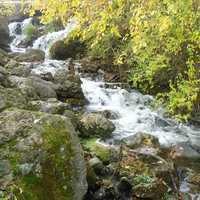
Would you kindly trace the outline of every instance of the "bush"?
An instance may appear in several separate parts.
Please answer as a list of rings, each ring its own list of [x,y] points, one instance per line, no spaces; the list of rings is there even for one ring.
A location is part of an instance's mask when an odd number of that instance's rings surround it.
[[[23,33],[26,37],[29,41],[30,40],[36,37],[37,34],[38,36],[38,33],[37,26],[30,24],[28,25],[27,25],[23,31]]]

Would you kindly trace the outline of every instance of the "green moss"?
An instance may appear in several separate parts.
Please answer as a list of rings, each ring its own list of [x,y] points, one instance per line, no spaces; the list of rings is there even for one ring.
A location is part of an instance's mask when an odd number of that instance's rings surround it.
[[[90,151],[90,152],[95,154],[104,164],[108,164],[110,161],[112,157],[112,152],[110,148],[105,146],[101,144],[98,144],[97,142],[97,138],[91,138],[87,139],[82,139],[81,142],[83,146],[83,147],[86,151]]]
[[[51,196],[57,197],[61,200],[64,198],[65,200],[72,199],[73,194],[73,190],[72,185],[70,181],[73,177],[75,175],[74,171],[74,167],[72,161],[74,155],[72,147],[70,141],[71,141],[70,134],[66,132],[66,127],[64,121],[60,121],[56,122],[51,123],[47,124],[43,133],[44,142],[43,149],[47,152],[48,156],[47,160],[43,164],[42,168],[43,170],[42,175],[43,173],[43,180],[46,185],[48,189],[48,194],[46,194],[51,200]],[[55,170],[57,174],[52,174]]]

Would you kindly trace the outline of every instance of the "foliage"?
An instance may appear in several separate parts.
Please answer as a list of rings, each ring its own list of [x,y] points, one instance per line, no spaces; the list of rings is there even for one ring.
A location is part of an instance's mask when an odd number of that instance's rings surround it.
[[[31,39],[35,37],[36,34],[37,36],[37,26],[30,24],[28,25],[27,25],[23,31],[23,34],[28,38],[26,39]]]
[[[32,11],[41,7],[42,17],[42,22],[48,23],[56,19],[61,19],[65,25],[69,18],[75,17],[77,24],[77,29],[73,33],[87,43],[90,54],[95,57],[111,60],[115,64],[121,66],[127,65],[131,67],[131,73],[129,79],[133,86],[146,93],[159,94],[160,100],[165,103],[169,113],[180,119],[188,120],[199,108],[198,104],[199,98],[199,89],[200,41],[200,6],[198,0],[179,0],[175,1],[171,0],[150,0],[146,1],[142,0],[99,0],[95,1],[89,0],[69,0],[61,1],[49,0],[45,1],[39,0],[35,0]],[[192,78],[190,72],[194,73]]]
[[[15,8],[13,4],[9,4],[9,3],[5,1],[6,2],[2,1],[0,3],[0,14],[1,12],[0,16],[8,16],[12,14],[14,12]]]

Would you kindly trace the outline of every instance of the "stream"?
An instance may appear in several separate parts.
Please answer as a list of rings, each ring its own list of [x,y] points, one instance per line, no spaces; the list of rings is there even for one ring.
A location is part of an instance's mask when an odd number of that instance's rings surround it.
[[[159,138],[160,143],[165,147],[181,143],[188,144],[198,153],[196,150],[200,150],[200,130],[198,127],[190,126],[184,124],[178,123],[173,120],[164,117],[162,108],[155,110],[150,106],[154,99],[149,95],[144,95],[134,89],[128,90],[124,89],[114,84],[106,84],[99,76],[95,80],[89,77],[82,77],[82,88],[85,96],[89,102],[86,109],[91,112],[98,111],[109,111],[114,116],[112,120],[116,127],[115,131],[113,133],[113,138],[109,140],[109,143],[115,144],[119,143],[122,139],[126,138],[139,132],[143,132],[151,134]],[[47,34],[38,38],[33,44],[33,48],[38,48],[42,50],[46,53],[46,59],[43,64],[36,64],[32,70],[32,74],[38,74],[46,72],[49,72],[53,74],[59,69],[63,67],[63,63],[68,61],[49,60],[48,55],[48,51],[49,47],[52,43],[65,37],[75,27],[75,23],[71,21],[64,30]],[[23,31],[27,25],[31,23],[31,17],[21,22],[14,22],[9,25],[10,35],[14,38],[11,44],[11,50],[15,52],[24,51],[27,49],[17,47],[20,41],[24,38]],[[181,191],[186,192],[188,191],[187,182],[183,181],[181,185]],[[196,200],[200,200],[200,195],[197,194],[191,195],[191,199]],[[16,27],[21,25],[22,33],[16,33]]]

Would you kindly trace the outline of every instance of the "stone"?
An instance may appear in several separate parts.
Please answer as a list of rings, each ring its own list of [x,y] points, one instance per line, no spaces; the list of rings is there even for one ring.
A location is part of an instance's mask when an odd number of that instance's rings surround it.
[[[12,194],[20,199],[33,199],[38,200],[59,199],[82,200],[87,191],[86,172],[86,168],[81,147],[76,133],[69,119],[62,116],[23,110],[14,109],[12,110],[7,110],[1,113],[0,114],[0,139],[1,143],[0,148],[0,171],[2,172],[0,178],[0,190],[4,192],[2,195],[5,199]],[[15,191],[11,189],[15,187]]]
[[[20,76],[25,77],[29,76],[31,73],[31,66],[27,64],[24,63],[20,63],[13,59],[9,59],[11,60],[5,65],[5,67],[8,71],[10,75]]]
[[[9,33],[8,22],[6,18],[4,17],[0,17],[0,48],[6,51],[10,51],[9,42]]]
[[[104,166],[102,162],[99,158],[95,157],[91,159],[90,159],[88,163],[89,165],[89,167],[93,168],[95,173],[98,175],[98,174],[102,174],[101,173],[104,168]]]
[[[63,60],[67,59],[68,58],[77,58],[75,57],[79,56],[84,53],[85,49],[85,45],[78,39],[68,39],[64,40],[60,40],[55,42],[51,47],[49,53],[50,51],[50,56],[52,59]]]
[[[10,56],[11,57],[14,59],[19,62],[40,62],[44,61],[45,57],[45,53],[41,50],[37,49],[27,49],[26,52],[23,52],[11,53]]]
[[[51,98],[57,98],[57,96],[55,90],[56,86],[51,82],[43,80],[38,77],[34,76],[26,77],[28,78],[14,76],[10,76],[9,79],[13,87],[19,88],[25,96],[26,96],[30,99],[37,100],[45,100]]]
[[[52,114],[63,114],[65,110],[69,108],[69,105],[66,103],[61,102],[54,98],[50,98],[52,99],[48,99],[45,101],[38,100],[36,101],[31,101],[29,104],[30,110],[38,111],[43,112],[49,113]]]
[[[139,132],[134,135],[132,135],[124,139],[125,144],[131,148],[137,148],[146,146],[156,148],[160,148],[160,146],[158,138],[152,135],[145,133]]]
[[[12,107],[22,108],[26,108],[26,107],[28,103],[27,98],[23,95],[19,89],[13,88],[8,88],[0,87],[0,111],[1,111],[7,108]]]
[[[130,181],[127,177],[122,177],[120,180],[119,184],[117,186],[119,194],[120,193],[125,193],[128,197],[128,193],[129,195],[132,191],[132,185]]]
[[[113,123],[107,119],[101,114],[93,113],[84,113],[80,118],[80,132],[81,132],[83,137],[96,136],[103,138],[106,138],[111,137],[113,130],[114,132],[115,127]]]

